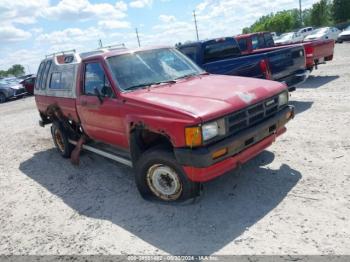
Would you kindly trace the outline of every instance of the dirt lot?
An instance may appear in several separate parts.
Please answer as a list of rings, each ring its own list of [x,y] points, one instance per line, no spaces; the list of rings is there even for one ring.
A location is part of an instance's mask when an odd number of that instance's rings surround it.
[[[291,99],[297,110],[296,118],[288,126],[288,132],[266,151],[246,164],[240,169],[205,185],[204,194],[198,203],[178,206],[157,204],[144,201],[139,195],[134,184],[132,170],[87,152],[82,158],[80,167],[74,167],[55,151],[48,127],[42,128],[37,125],[38,116],[32,97],[0,104],[0,254],[232,254],[350,254],[350,138],[350,44],[338,44],[336,48],[335,59],[312,74],[306,83],[292,94]]]

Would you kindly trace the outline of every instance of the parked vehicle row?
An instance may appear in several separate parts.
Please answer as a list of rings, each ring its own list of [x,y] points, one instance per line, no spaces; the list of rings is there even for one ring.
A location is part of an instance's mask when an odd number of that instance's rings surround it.
[[[334,40],[311,41],[300,44],[287,44],[276,46],[271,33],[261,33],[220,38],[177,45],[176,48],[159,47],[130,50],[125,48],[105,48],[79,54],[74,51],[65,51],[47,56],[40,64],[34,88],[35,100],[39,113],[41,126],[51,124],[51,132],[54,143],[59,153],[74,163],[79,163],[80,150],[84,149],[134,168],[136,185],[142,197],[169,202],[186,200],[199,196],[202,183],[222,175],[251,159],[273,143],[277,137],[286,131],[285,124],[294,117],[294,107],[289,105],[289,90],[293,90],[308,77],[309,70],[320,63],[333,58]],[[310,35],[311,29],[306,28],[297,34]]]
[[[32,75],[28,75],[21,77],[9,77],[0,79],[0,103],[4,103],[8,100],[15,98],[20,98],[28,94],[32,95],[34,94],[33,90],[36,77],[35,76],[31,74]]]
[[[304,46],[306,61],[305,66],[310,72],[320,64],[324,63],[333,59],[334,47],[334,40],[329,39],[325,40],[321,40],[309,41],[298,44],[293,44],[275,45],[272,36],[269,32],[260,32],[256,33],[240,35],[235,37],[239,43],[242,54],[251,54],[263,52],[267,52],[280,49],[282,48],[298,46]],[[255,45],[254,42],[258,42]],[[255,40],[258,39],[258,41]]]
[[[263,52],[257,52],[253,54],[242,54],[240,47],[236,39],[232,37],[222,38],[188,43],[176,46],[179,50],[190,58],[198,65],[209,73],[224,75],[233,75],[258,78],[273,80],[285,83],[290,90],[294,90],[296,86],[306,80],[308,73],[305,67],[305,55],[303,46],[294,46],[286,48],[273,50],[267,50]],[[272,44],[273,41],[271,36]]]
[[[26,90],[25,89],[19,82],[16,78],[5,78],[0,80],[0,103],[2,103],[10,99],[15,98],[21,97],[26,94]]]

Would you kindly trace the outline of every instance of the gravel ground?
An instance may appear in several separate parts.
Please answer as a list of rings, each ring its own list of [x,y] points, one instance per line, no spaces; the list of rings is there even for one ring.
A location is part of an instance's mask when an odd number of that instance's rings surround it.
[[[350,142],[349,138],[350,118],[350,44],[336,44],[334,61],[320,66],[298,90],[292,93],[291,103],[295,105],[297,112],[296,118],[288,124],[288,131],[270,148],[238,170],[206,184],[203,196],[196,204],[175,206],[146,202],[139,195],[135,187],[131,170],[95,155],[86,152],[82,157],[80,167],[74,167],[55,151],[48,127],[42,128],[37,125],[38,117],[33,97],[8,102],[0,105],[0,254],[248,254],[350,254],[350,165]]]

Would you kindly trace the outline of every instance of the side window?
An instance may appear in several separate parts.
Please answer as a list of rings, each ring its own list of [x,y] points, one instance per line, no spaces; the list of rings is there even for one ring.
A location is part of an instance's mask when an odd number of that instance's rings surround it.
[[[55,72],[51,74],[50,87],[50,89],[61,89],[61,72]]]
[[[243,39],[239,39],[238,42],[239,46],[241,51],[246,51],[247,49],[247,39],[241,38]]]
[[[255,36],[252,36],[252,47],[253,49],[257,49],[258,47],[258,38],[255,34]]]
[[[274,42],[271,34],[264,34],[265,43],[266,47],[270,47],[274,46]]]
[[[186,47],[178,49],[184,54],[189,57],[192,61],[196,62],[197,56],[197,48],[195,47]]]
[[[259,35],[258,38],[258,48],[265,48],[266,47],[265,44],[264,36],[263,35]]]
[[[49,72],[52,62],[53,61],[48,61],[46,65],[44,72],[43,70],[43,75],[41,85],[41,89],[46,89],[48,76]]]
[[[53,72],[51,75],[50,85],[50,89],[56,89],[67,90],[71,90],[72,88],[73,83],[74,79],[74,72],[71,70],[64,70],[66,71],[57,72]]]
[[[95,88],[99,91],[101,95],[108,97],[113,97],[112,87],[111,86],[108,80],[100,63],[89,63],[85,65],[84,87],[83,93],[87,95],[96,95],[96,93]]]
[[[39,89],[40,87],[40,80],[43,73],[44,65],[45,67],[45,62],[42,62],[39,67],[37,75],[37,80],[35,85],[35,89]]]

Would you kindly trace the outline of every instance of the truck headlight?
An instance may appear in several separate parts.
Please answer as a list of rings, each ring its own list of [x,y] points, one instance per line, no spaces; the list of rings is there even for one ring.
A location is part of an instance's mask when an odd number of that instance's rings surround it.
[[[217,136],[222,136],[226,134],[225,119],[223,118],[218,120],[203,124],[202,126],[186,127],[185,130],[185,137],[186,145],[190,147],[194,147],[202,145],[204,141],[205,142]]]
[[[285,105],[287,104],[289,99],[289,95],[288,92],[284,92],[280,94],[279,93],[278,101],[278,105],[281,106]]]
[[[202,133],[203,141],[207,141],[219,135],[220,136],[225,135],[226,131],[225,124],[225,120],[223,117],[222,119],[204,124],[202,127]]]
[[[215,121],[203,125],[202,128],[202,133],[203,141],[207,141],[214,137],[218,135],[219,132],[218,123]]]

